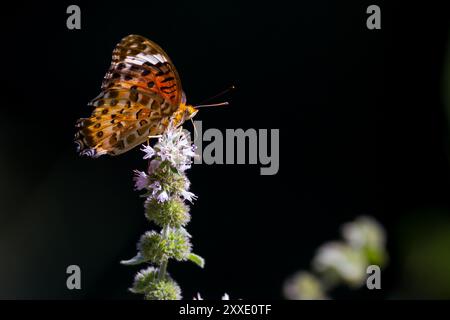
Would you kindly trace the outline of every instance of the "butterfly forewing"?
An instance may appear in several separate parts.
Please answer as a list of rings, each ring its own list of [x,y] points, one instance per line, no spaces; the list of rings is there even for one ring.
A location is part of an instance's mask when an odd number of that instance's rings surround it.
[[[141,36],[135,35],[131,35],[126,37],[118,44],[113,52],[113,57],[111,66],[109,71],[106,75],[101,89],[107,89],[117,87],[129,88],[133,86],[137,86],[143,89],[155,92],[160,94],[167,100],[176,105],[180,104],[182,92],[178,74],[167,54],[155,43]]]
[[[169,123],[169,119],[178,108],[182,99],[182,91],[178,73],[166,53],[156,44],[141,36],[131,35],[124,38],[116,47],[113,52],[112,63],[104,79],[101,94],[89,103],[95,108],[89,118],[79,120],[77,125],[79,129],[76,139],[81,154],[95,157],[104,154],[116,155],[127,151],[139,144],[145,142],[148,136],[162,133]]]

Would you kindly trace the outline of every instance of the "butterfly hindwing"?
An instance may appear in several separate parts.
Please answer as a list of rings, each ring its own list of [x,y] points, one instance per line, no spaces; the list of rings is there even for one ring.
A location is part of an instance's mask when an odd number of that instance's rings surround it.
[[[77,142],[80,147],[80,152],[85,155],[96,157],[107,153],[113,155],[120,154],[144,142],[149,135],[156,135],[164,131],[168,124],[171,115],[174,111],[173,105],[171,105],[157,94],[139,91],[133,92],[137,89],[125,90],[115,90],[112,96],[110,91],[102,94],[91,102],[94,107],[92,114],[89,118],[80,120],[78,126],[80,129],[77,135]],[[130,95],[137,95],[138,99],[130,98]]]

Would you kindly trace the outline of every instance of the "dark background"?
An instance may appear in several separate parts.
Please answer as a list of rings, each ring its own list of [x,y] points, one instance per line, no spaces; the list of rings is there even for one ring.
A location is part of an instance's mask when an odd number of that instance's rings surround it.
[[[196,2],[152,1],[21,3],[2,8],[0,21],[2,86],[0,129],[0,298],[96,298],[141,299],[126,291],[139,267],[123,267],[118,261],[135,256],[137,240],[144,231],[154,228],[143,218],[143,199],[133,190],[132,169],[143,169],[146,165],[137,149],[118,157],[102,157],[96,160],[77,157],[73,143],[75,120],[91,114],[87,102],[97,95],[115,44],[128,34],[140,34],[160,44],[171,57],[180,74],[189,103],[198,103],[234,83],[238,89],[229,98],[231,107],[202,109],[195,120],[203,120],[203,128],[280,128],[280,171],[274,176],[259,176],[259,165],[195,165],[189,172],[193,190],[199,197],[192,209],[192,222],[186,227],[193,236],[194,251],[207,259],[204,271],[190,263],[169,263],[169,270],[189,299],[199,291],[205,298],[219,298],[225,291],[233,297],[281,299],[283,281],[297,270],[308,268],[317,246],[339,237],[339,225],[365,213],[376,217],[387,229],[390,264],[384,272],[382,291],[337,292],[336,298],[450,298],[450,254],[449,173],[447,117],[444,103],[449,84],[444,81],[444,66],[448,41],[448,12],[437,4],[385,3],[380,2],[340,3],[332,1],[318,1],[254,3],[207,1]],[[66,266],[77,263],[82,268],[82,291],[66,290]],[[382,9],[382,30],[366,29],[366,7],[377,3]],[[66,7],[71,4],[81,5],[82,30],[66,29]]]

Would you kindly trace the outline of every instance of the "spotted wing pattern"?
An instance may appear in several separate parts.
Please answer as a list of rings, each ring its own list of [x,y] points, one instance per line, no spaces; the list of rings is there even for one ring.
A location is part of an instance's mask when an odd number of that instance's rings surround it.
[[[183,98],[183,94],[179,77],[177,71],[166,53],[155,43],[141,36],[135,35],[130,35],[122,39],[113,52],[111,65],[102,83],[102,92],[88,104],[94,108],[90,117],[79,119],[76,125],[78,129],[75,139],[80,154],[95,157],[105,154],[116,155],[123,153],[146,141],[149,135],[159,135],[167,128],[171,116],[178,110]]]

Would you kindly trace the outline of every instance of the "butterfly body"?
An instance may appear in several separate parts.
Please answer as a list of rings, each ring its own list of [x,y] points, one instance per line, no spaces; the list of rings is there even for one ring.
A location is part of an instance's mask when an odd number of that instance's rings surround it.
[[[170,124],[174,126],[179,126],[186,120],[193,117],[197,111],[194,107],[186,104],[186,100],[177,71],[166,53],[155,43],[141,36],[131,35],[124,38],[116,47],[113,52],[111,66],[104,78],[102,85],[102,92],[88,104],[94,108],[90,117],[79,119],[77,123],[78,130],[75,139],[80,154],[95,157],[105,154],[116,155],[123,153],[146,141],[148,137],[162,134]]]

